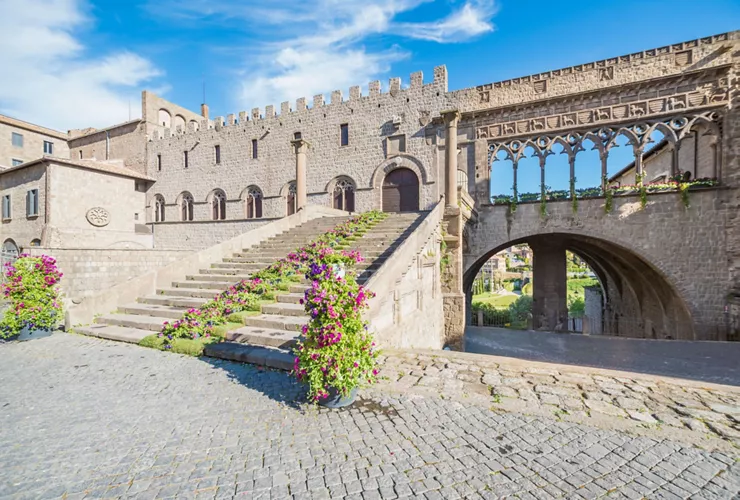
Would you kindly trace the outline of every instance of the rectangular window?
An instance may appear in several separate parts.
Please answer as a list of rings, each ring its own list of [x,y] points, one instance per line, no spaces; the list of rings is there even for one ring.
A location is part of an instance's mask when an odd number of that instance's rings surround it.
[[[12,166],[17,166],[22,164],[23,162],[23,160],[17,159],[12,159]]]
[[[51,155],[53,154],[53,143],[49,141],[44,141],[44,146],[43,144],[44,150],[44,154]]]
[[[186,170],[189,166],[188,151],[184,151],[184,168],[186,168]]]
[[[258,141],[257,139],[253,139],[252,142],[252,157],[253,159],[257,159],[258,157]]]
[[[298,140],[302,139],[302,133],[300,132],[295,132],[294,135],[294,140]]]
[[[348,125],[349,124],[344,124],[340,125],[340,145],[342,146],[346,146],[349,144]]]
[[[157,157],[157,171],[161,171],[162,169],[162,159],[161,154],[158,154]]]
[[[81,149],[79,152],[79,159],[83,159],[83,152]]]
[[[38,216],[38,189],[32,189],[27,192],[26,205],[27,203],[27,216],[31,217],[32,216]]]
[[[3,196],[2,214],[2,218],[5,219],[10,219],[11,217],[11,198],[9,194]]]
[[[214,149],[215,149],[215,162],[216,164],[220,164],[221,162],[221,154],[220,145],[216,145]]]
[[[23,147],[23,135],[18,133],[13,132],[12,135],[12,145],[16,147]]]

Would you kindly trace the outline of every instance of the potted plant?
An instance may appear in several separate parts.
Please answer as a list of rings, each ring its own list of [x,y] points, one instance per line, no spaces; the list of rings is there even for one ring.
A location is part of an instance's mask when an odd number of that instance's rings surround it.
[[[0,323],[0,337],[27,340],[49,335],[63,318],[63,309],[58,285],[63,275],[56,266],[56,260],[48,256],[33,257],[23,253],[14,263],[6,263],[4,272],[6,280],[2,287],[3,296],[10,303]]]
[[[296,347],[293,373],[298,380],[308,385],[308,395],[311,400],[329,408],[339,408],[354,403],[359,386],[376,382],[378,371],[375,366],[379,353],[362,317],[362,313],[367,307],[367,301],[372,295],[351,278],[346,280],[335,275],[333,265],[320,261],[310,265],[306,277],[312,284],[301,301],[310,319],[302,329],[303,335]]]

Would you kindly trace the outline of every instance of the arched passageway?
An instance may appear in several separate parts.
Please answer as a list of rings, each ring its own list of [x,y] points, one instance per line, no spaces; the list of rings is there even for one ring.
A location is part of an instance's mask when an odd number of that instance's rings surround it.
[[[383,182],[382,203],[383,211],[388,212],[398,212],[419,211],[419,180],[417,176],[411,169],[405,168],[397,168],[386,175]]]
[[[568,329],[566,250],[584,260],[597,276],[601,284],[601,307],[597,314],[592,312],[585,321],[591,321],[586,329],[589,333],[641,338],[664,339],[694,339],[694,325],[690,312],[674,287],[656,268],[635,252],[606,240],[577,234],[553,233],[542,235],[535,235],[511,241],[490,250],[467,266],[464,276],[464,287],[471,305],[473,283],[479,271],[489,259],[501,251],[513,245],[525,243],[532,249],[532,310],[529,324],[532,328],[550,331],[563,331]]]

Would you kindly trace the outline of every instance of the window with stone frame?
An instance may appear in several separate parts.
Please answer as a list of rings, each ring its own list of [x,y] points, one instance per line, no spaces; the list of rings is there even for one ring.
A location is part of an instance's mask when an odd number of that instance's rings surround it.
[[[221,162],[221,149],[220,145],[216,145],[214,148],[215,158],[215,162],[216,164],[220,164]]]
[[[165,222],[165,201],[162,195],[156,195],[154,199],[154,222]]]
[[[349,139],[348,124],[345,123],[340,125],[340,146],[345,146],[349,145]]]
[[[22,148],[24,143],[24,138],[22,134],[14,132],[12,132],[12,144],[14,147],[18,147]]]
[[[44,154],[49,155],[53,155],[53,142],[49,141],[44,141],[43,146],[43,148]]]
[[[27,217],[33,217],[38,216],[39,202],[38,195],[40,190],[36,189],[32,189],[27,191],[26,200],[26,213]]]
[[[254,186],[249,188],[247,196],[245,200],[245,212],[247,220],[248,219],[262,218],[262,192],[258,187]]]
[[[257,139],[253,139],[252,142],[252,159],[257,159],[258,157],[258,141]]]
[[[216,190],[213,194],[211,199],[212,213],[212,220],[226,220],[226,196],[224,192],[220,190]]]
[[[12,195],[8,194],[3,196],[2,203],[2,219],[11,219],[12,214],[11,213],[11,196]]]
[[[335,185],[333,192],[333,208],[350,212],[355,212],[355,188],[353,182],[348,179],[340,179]]]
[[[184,193],[181,197],[181,201],[180,205],[181,211],[181,221],[193,221],[193,207],[194,203],[192,195],[188,193]]]

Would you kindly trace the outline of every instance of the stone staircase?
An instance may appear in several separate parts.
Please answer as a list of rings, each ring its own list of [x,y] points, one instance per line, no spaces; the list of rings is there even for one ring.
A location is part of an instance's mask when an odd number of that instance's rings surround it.
[[[245,326],[227,333],[225,342],[207,346],[205,353],[210,356],[262,365],[288,370],[292,369],[294,356],[289,352],[298,339],[302,325],[306,324],[309,318],[305,315],[304,308],[300,303],[309,284],[305,283],[292,285],[288,293],[282,293],[276,296],[277,303],[262,305],[261,315],[244,318]],[[358,284],[364,284],[406,238],[423,220],[424,213],[394,213],[371,229],[362,237],[350,244],[350,249],[359,251],[365,260],[356,266]],[[275,258],[279,258],[294,249],[282,243],[277,242],[273,245]]]
[[[76,332],[108,339],[136,343],[147,336],[160,331],[164,322],[179,319],[187,309],[199,307],[234,284],[249,277],[251,273],[264,268],[314,239],[319,235],[331,229],[350,217],[326,217],[312,220],[281,234],[271,238],[254,247],[242,251],[217,263],[213,263],[210,268],[200,270],[198,274],[184,276],[183,280],[172,282],[171,287],[157,289],[156,294],[138,298],[137,302],[120,306],[116,312],[97,317],[93,325],[73,328]]]

